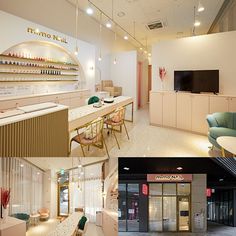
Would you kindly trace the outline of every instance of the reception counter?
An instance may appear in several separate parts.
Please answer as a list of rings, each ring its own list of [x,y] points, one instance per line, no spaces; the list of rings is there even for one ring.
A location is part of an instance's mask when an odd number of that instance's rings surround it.
[[[102,213],[102,226],[103,232],[105,236],[118,235],[118,214],[119,213],[108,210],[106,210],[104,209]]]
[[[50,103],[43,103],[30,106],[19,107],[18,109],[12,111],[21,111],[23,113],[0,119],[0,132],[1,136],[0,143],[0,156],[3,157],[63,157],[68,156],[68,141],[69,137],[68,132],[68,108],[67,106]]]

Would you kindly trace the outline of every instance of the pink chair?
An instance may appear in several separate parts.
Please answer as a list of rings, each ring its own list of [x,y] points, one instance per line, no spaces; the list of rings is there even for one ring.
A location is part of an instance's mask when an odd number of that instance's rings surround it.
[[[48,220],[50,216],[50,212],[49,209],[45,208],[40,208],[42,209],[38,210],[38,212],[40,215],[40,221],[47,221]]]

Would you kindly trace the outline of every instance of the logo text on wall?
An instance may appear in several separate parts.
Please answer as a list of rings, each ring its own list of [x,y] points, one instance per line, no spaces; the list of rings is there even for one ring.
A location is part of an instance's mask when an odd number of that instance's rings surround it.
[[[28,33],[35,34],[42,37],[50,39],[64,43],[69,43],[66,40],[66,38],[61,37],[57,35],[51,34],[45,32],[41,32],[37,29],[35,29],[28,27],[27,30]]]

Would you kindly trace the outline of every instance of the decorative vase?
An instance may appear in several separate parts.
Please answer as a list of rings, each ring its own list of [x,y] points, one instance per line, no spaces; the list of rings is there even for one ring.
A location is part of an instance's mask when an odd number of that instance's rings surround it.
[[[0,218],[0,224],[5,224],[7,222],[8,212],[8,208],[6,208],[6,209],[2,207],[2,214]]]

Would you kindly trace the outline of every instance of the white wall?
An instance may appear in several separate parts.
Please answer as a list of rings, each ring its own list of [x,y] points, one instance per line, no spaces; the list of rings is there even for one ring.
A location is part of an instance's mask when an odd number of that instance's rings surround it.
[[[117,63],[115,66],[113,63],[113,56],[112,54],[110,62],[111,78],[115,86],[121,86],[123,90],[122,92],[124,96],[130,96],[134,98],[135,104],[135,108],[137,105],[137,52],[135,51],[130,51],[126,52],[116,53],[115,55],[117,59]]]
[[[233,95],[236,94],[236,82],[235,78],[236,74],[236,68],[235,64],[236,58],[236,46],[235,42],[236,36],[236,30],[231,32],[214,34],[179,39],[170,41],[161,42],[152,46],[152,63],[153,67],[152,78],[152,90],[156,91],[161,89],[161,84],[159,76],[158,67],[165,67],[167,70],[167,79],[164,83],[164,90],[173,91],[174,87],[174,70],[207,69],[220,69],[220,93]]]
[[[75,38],[70,37],[65,35],[61,33],[45,27],[12,15],[2,11],[0,11],[0,24],[1,34],[0,53],[2,53],[9,48],[20,43],[27,41],[37,41],[41,40],[50,42],[55,43],[63,47],[74,56],[75,44]],[[87,82],[87,88],[89,88],[93,91],[95,87],[95,70],[91,71],[90,67],[95,65],[95,46],[83,41],[79,40],[78,43],[79,49],[79,53],[77,57],[82,67],[83,72]],[[28,26],[29,27],[36,29],[37,27],[40,31],[45,32],[63,37],[66,37],[68,43],[67,44],[50,39],[46,39],[40,36],[33,34],[28,33],[27,30]]]

